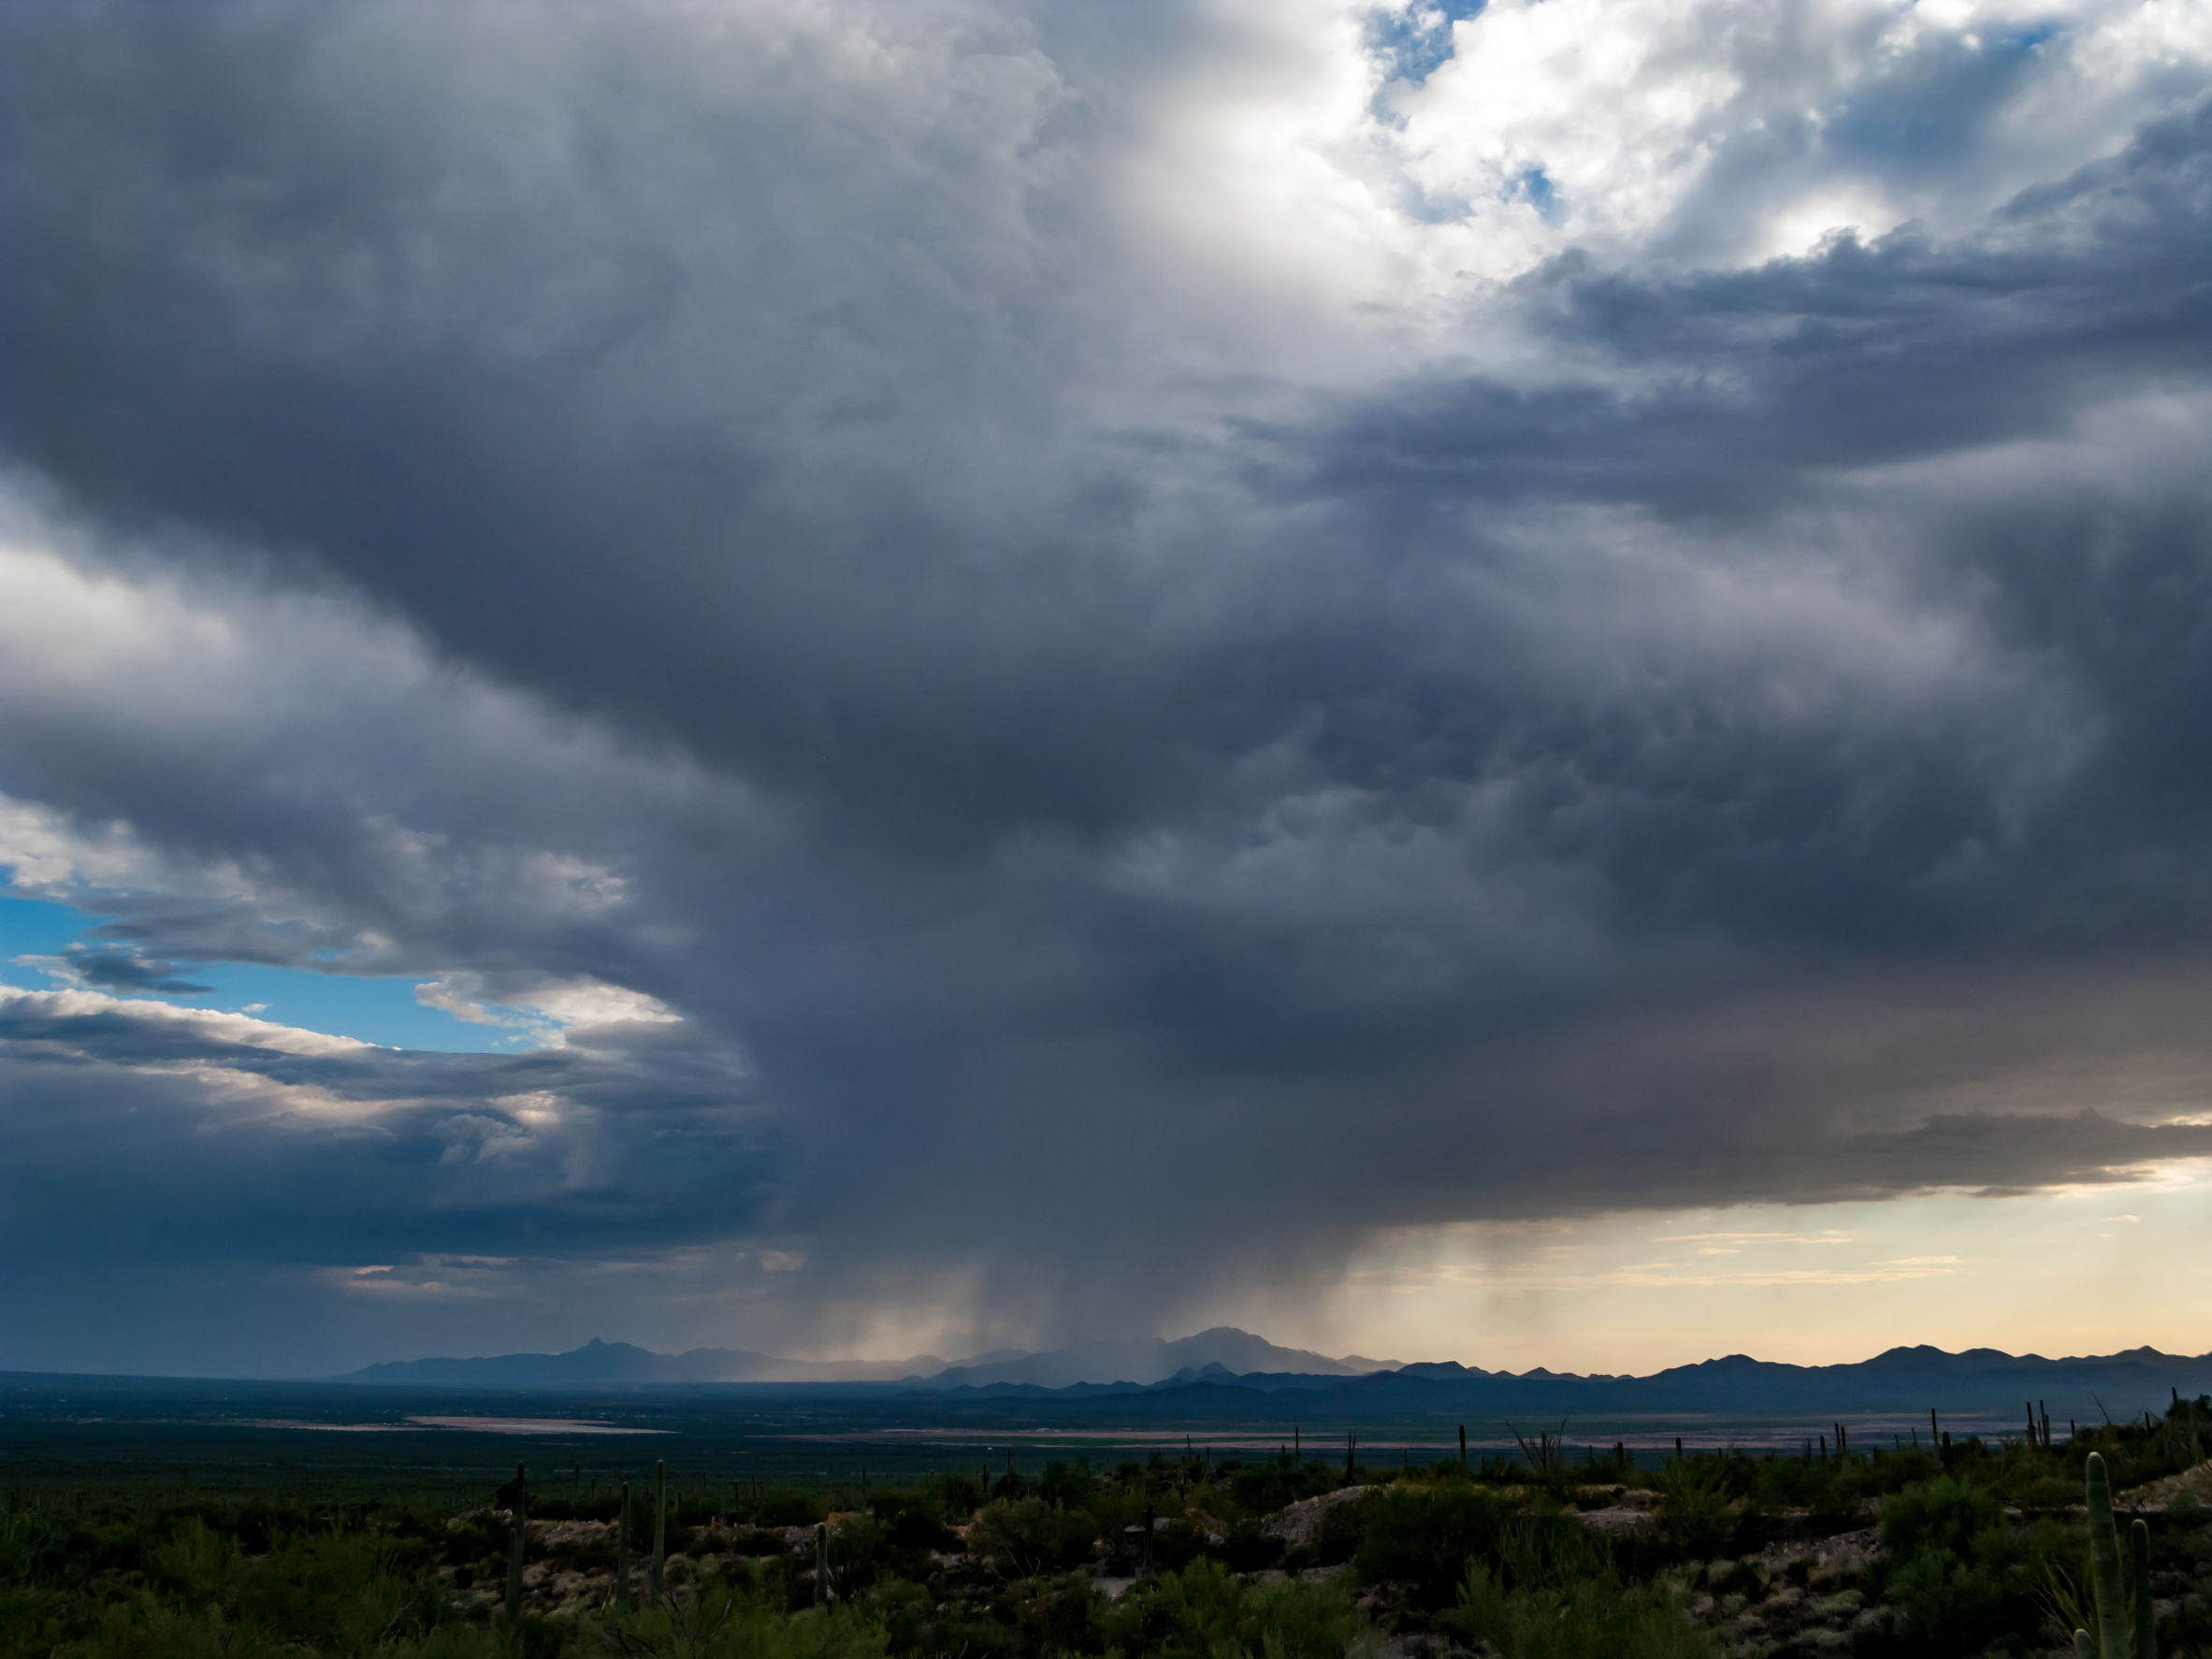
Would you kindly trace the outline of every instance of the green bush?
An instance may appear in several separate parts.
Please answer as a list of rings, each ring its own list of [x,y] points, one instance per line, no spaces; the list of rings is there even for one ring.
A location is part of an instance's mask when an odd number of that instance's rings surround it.
[[[1073,1465],[1058,1461],[1048,1463],[1037,1483],[1037,1496],[1048,1505],[1063,1508],[1080,1508],[1089,1504],[1096,1489],[1096,1481],[1089,1466],[1088,1459],[1082,1459]]]
[[[1509,1587],[1503,1575],[1479,1561],[1468,1567],[1452,1621],[1459,1630],[1513,1659],[1709,1659],[1716,1651],[1711,1635],[1691,1629],[1675,1597],[1655,1586],[1624,1586],[1609,1571],[1537,1580]]]
[[[1883,1502],[1880,1532],[1887,1562],[1882,1588],[1894,1612],[1897,1636],[1906,1651],[1931,1654],[1979,1652],[2006,1637],[2018,1646],[2033,1641],[2046,1618],[2053,1583],[2067,1583],[2068,1560],[2081,1551],[2079,1530],[2046,1522],[2024,1534],[2013,1528],[1995,1496],[1972,1483],[1947,1475],[1901,1490]]]
[[[959,1599],[942,1603],[924,1585],[895,1580],[871,1593],[860,1609],[884,1631],[887,1649],[892,1655],[917,1655],[924,1659],[1002,1659],[1018,1652],[1021,1637],[1012,1624],[994,1616],[987,1605]]]
[[[1395,1581],[1412,1585],[1418,1603],[1439,1609],[1452,1603],[1471,1558],[1489,1555],[1497,1550],[1513,1517],[1513,1505],[1503,1494],[1465,1482],[1436,1487],[1393,1486],[1378,1500],[1369,1515],[1353,1561],[1357,1575],[1366,1582]]]
[[[1703,1559],[1726,1553],[1734,1539],[1742,1512],[1731,1494],[1728,1470],[1715,1462],[1702,1459],[1672,1467],[1662,1481],[1658,1516],[1670,1537],[1686,1556]]]
[[[1220,1564],[1202,1560],[1129,1591],[1102,1622],[1107,1648],[1165,1659],[1223,1659],[1229,1655],[1265,1655],[1265,1659],[1341,1659],[1359,1624],[1358,1613],[1336,1585],[1290,1580],[1257,1588],[1233,1578]]]
[[[1285,1458],[1239,1466],[1230,1473],[1226,1484],[1231,1496],[1245,1515],[1261,1516],[1335,1489],[1338,1470],[1320,1463]]]
[[[1055,1508],[1039,1498],[1025,1498],[1013,1502],[994,1502],[977,1518],[969,1534],[969,1551],[1008,1578],[1020,1579],[1064,1570],[1081,1564],[1088,1557],[1094,1536],[1092,1519],[1087,1511]]]
[[[1548,1509],[1515,1519],[1506,1530],[1496,1551],[1496,1565],[1503,1571],[1505,1584],[1515,1589],[1567,1585],[1589,1579],[1613,1580],[1615,1573],[1612,1543],[1603,1536],[1595,1534],[1565,1510]]]
[[[1956,1555],[1967,1554],[1974,1538],[2004,1523],[2003,1507],[1987,1491],[1945,1475],[1900,1491],[1882,1503],[1879,1532],[1884,1549],[1893,1557],[1902,1558],[1930,1548]]]
[[[491,1652],[425,1572],[426,1554],[363,1532],[320,1531],[271,1536],[267,1553],[248,1560],[234,1537],[217,1532],[199,1515],[187,1513],[146,1544],[141,1582],[131,1594],[54,1598],[1,1619],[0,1655],[52,1654],[57,1659],[137,1659],[141,1655],[230,1655],[309,1652],[412,1659],[414,1655]],[[40,1525],[19,1515],[11,1522],[36,1536]],[[40,1564],[18,1555],[17,1564],[36,1576]]]

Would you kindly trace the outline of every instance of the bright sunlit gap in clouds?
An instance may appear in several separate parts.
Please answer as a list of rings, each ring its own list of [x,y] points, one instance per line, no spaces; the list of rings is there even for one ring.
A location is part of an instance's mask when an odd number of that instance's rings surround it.
[[[2172,1352],[2200,1352],[2212,1318],[2212,1292],[2188,1266],[2212,1246],[2212,1164],[2200,1160],[2143,1173],[2141,1180],[1999,1198],[1952,1193],[1822,1206],[1765,1205],[1518,1224],[1476,1223],[1379,1238],[1303,1318],[1294,1304],[1267,1321],[1281,1341],[1398,1357],[1454,1358],[1490,1369],[1645,1373],[1731,1352],[1813,1365],[1863,1359],[1892,1346],[1987,1347],[2061,1357],[2148,1345]]]
[[[0,1243],[41,1267],[7,1284],[0,1366],[325,1372],[411,1354],[632,1342],[879,1359],[1234,1323],[1316,1349],[1632,1371],[1727,1352],[1837,1362],[1908,1342],[2056,1350],[2206,1346],[2205,1161],[2212,1156],[2212,813],[2201,734],[2212,726],[2212,8],[2204,0],[1093,4],[166,7],[0,12]]]

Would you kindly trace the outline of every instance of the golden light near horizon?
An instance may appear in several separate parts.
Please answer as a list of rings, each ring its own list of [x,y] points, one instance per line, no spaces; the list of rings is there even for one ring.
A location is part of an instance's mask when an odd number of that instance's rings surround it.
[[[1403,1232],[1375,1241],[1337,1284],[1316,1287],[1303,1315],[1290,1299],[1273,1306],[1267,1328],[1281,1341],[1400,1359],[1451,1359],[1494,1370],[1549,1369],[1640,1375],[1731,1353],[1800,1364],[1852,1363],[1894,1346],[1985,1347],[2057,1358],[2147,1346],[2184,1355],[2212,1351],[2212,1279],[2190,1267],[2212,1252],[2212,1161],[2193,1160],[2146,1172],[2143,1179],[1991,1198],[1956,1191],[1817,1206],[1760,1205],[1525,1223],[1480,1223]]]

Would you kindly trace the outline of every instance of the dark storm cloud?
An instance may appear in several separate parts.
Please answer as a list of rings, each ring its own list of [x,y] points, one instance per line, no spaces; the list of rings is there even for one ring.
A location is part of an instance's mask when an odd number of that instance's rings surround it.
[[[1193,373],[1123,256],[1109,191],[1126,106],[1073,20],[930,19],[861,53],[752,12],[710,37],[672,13],[506,26],[494,12],[203,13],[11,11],[0,57],[0,443],[43,487],[79,562],[235,623],[253,647],[115,670],[128,695],[10,690],[0,787],[90,826],[124,821],[168,875],[106,883],[113,963],[241,959],[422,976],[510,1006],[582,977],[657,997],[687,1017],[680,1036],[499,1058],[224,1050],[225,1068],[377,1112],[374,1131],[235,1125],[190,1154],[234,1253],[336,1262],[403,1252],[657,1249],[773,1227],[809,1235],[818,1288],[974,1266],[1005,1307],[1074,1325],[1141,1321],[1215,1276],[1290,1270],[1388,1222],[2097,1180],[2209,1148],[2179,1096],[2112,1097],[2150,1050],[2190,1052],[2206,887],[2212,506],[2200,463],[2212,338],[2212,104],[2154,115],[2123,148],[1978,215],[1716,271],[1680,251],[1714,203],[1692,200],[1663,259],[1567,252],[1470,304],[1521,331],[1544,373],[1428,367],[1352,392],[1276,372]],[[156,1149],[203,1118],[175,1070],[209,1060],[195,1028],[14,1005],[7,1064],[64,1123],[94,1075]],[[1837,130],[1855,158],[1895,146],[1903,176],[1941,171],[2026,61],[1934,47]],[[574,1147],[491,1103],[536,1090],[610,1128],[582,1186],[546,1176]],[[464,1198],[439,1126],[478,1115]],[[742,1194],[774,1122],[773,1211]],[[314,1216],[253,1192],[333,1188]],[[2101,1086],[2049,1084],[2072,1056],[2104,1069]],[[1965,1105],[1946,1091],[1964,1067],[1993,1093]]]
[[[208,993],[212,988],[190,981],[181,974],[177,964],[127,952],[108,949],[72,947],[65,958],[66,972],[85,984],[101,989],[150,992],[166,995],[193,996]]]
[[[244,1020],[182,1018],[120,999],[93,1008],[62,993],[0,1000],[0,1035],[11,1107],[8,1166],[22,1180],[7,1223],[21,1242],[70,1235],[69,1218],[88,1189],[104,1188],[114,1200],[95,1248],[109,1254],[154,1248],[348,1264],[395,1250],[421,1255],[516,1248],[556,1255],[667,1246],[712,1230],[759,1227],[774,1200],[775,1134],[748,1108],[745,1078],[722,1056],[698,1054],[649,1031],[600,1032],[619,1046],[500,1055],[409,1053],[348,1043],[293,1049],[298,1034]]]

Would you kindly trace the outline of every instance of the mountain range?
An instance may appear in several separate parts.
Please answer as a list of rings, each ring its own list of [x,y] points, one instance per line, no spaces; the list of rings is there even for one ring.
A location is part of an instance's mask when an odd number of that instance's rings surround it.
[[[894,1362],[819,1362],[794,1360],[742,1349],[699,1349],[670,1356],[628,1344],[594,1340],[580,1348],[556,1354],[521,1353],[474,1358],[433,1358],[375,1364],[333,1380],[357,1383],[510,1388],[628,1387],[719,1382],[910,1382],[941,1389],[1002,1385],[1056,1389],[1085,1384],[1155,1384],[1184,1375],[1294,1374],[1302,1377],[1346,1378],[1395,1367],[1397,1363],[1353,1356],[1341,1359],[1279,1346],[1233,1327],[1218,1327],[1176,1340],[1154,1338],[1094,1341],[1046,1351],[998,1349],[951,1363],[930,1354]]]
[[[334,1380],[364,1385],[575,1391],[730,1384],[807,1386],[927,1397],[946,1407],[1015,1399],[1063,1421],[1216,1419],[1316,1421],[1323,1417],[1457,1416],[1472,1419],[1590,1415],[1894,1412],[2023,1413],[2030,1399],[2060,1421],[2163,1409],[2175,1394],[2212,1394],[2212,1353],[2191,1357],[2144,1347],[2109,1355],[2052,1359],[1980,1348],[1954,1353],[1929,1346],[1894,1348],[1863,1362],[1806,1367],[1732,1355],[1641,1376],[1489,1371],[1451,1362],[1403,1363],[1289,1349],[1225,1326],[1179,1339],[1088,1343],[1042,1352],[1000,1351],[948,1364],[927,1355],[898,1363],[796,1361],[741,1350],[702,1349],[670,1356],[625,1344],[596,1341],[565,1353],[421,1360],[374,1365]]]

